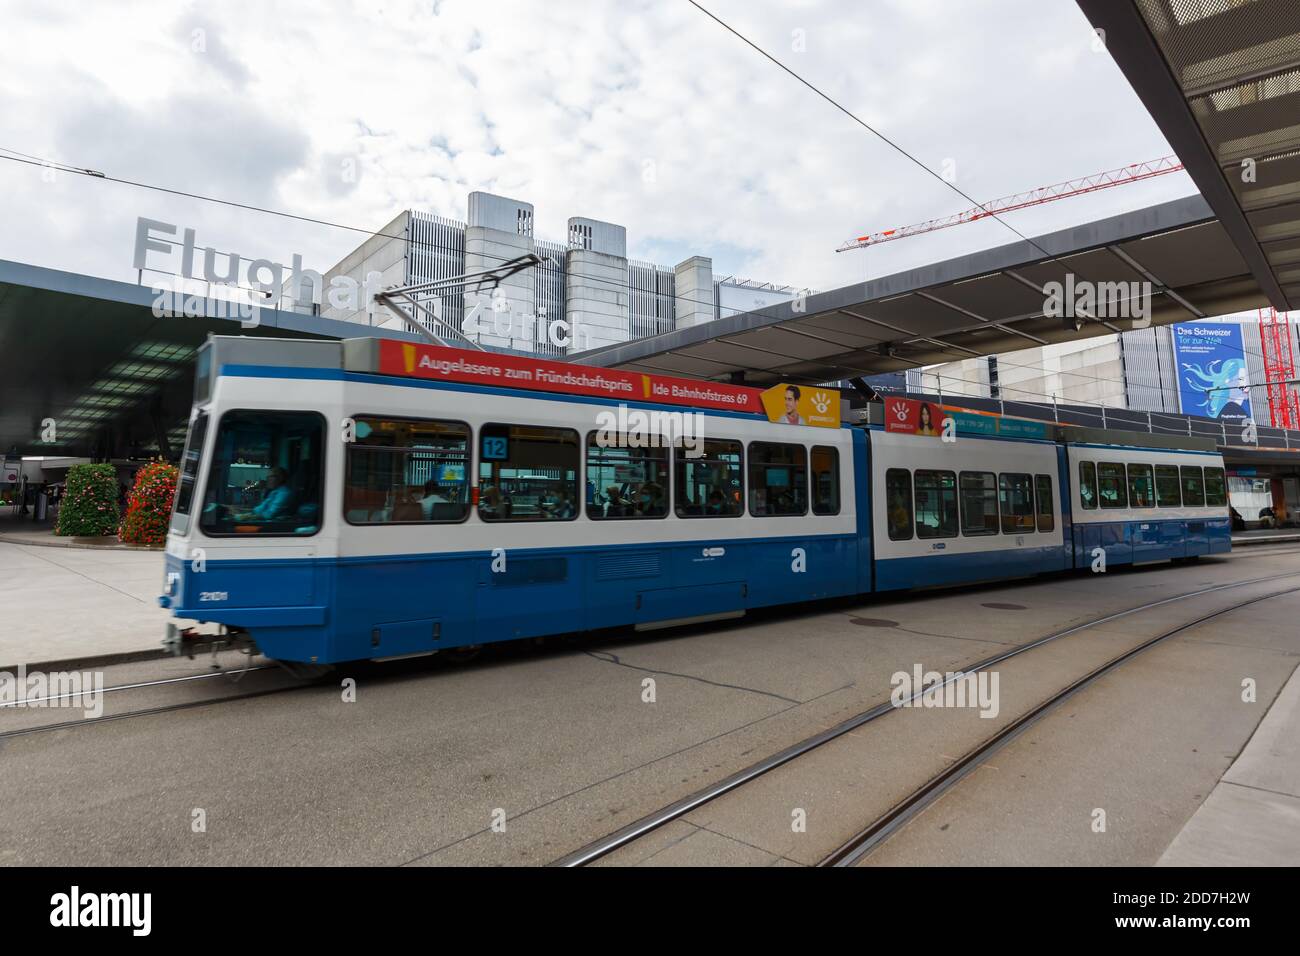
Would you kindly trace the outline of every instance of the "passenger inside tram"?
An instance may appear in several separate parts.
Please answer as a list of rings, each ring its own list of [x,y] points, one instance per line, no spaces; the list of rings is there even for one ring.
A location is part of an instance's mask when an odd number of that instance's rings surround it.
[[[553,501],[539,503],[539,509],[545,517],[551,519],[568,520],[576,517],[576,507],[570,499],[566,486],[562,483],[557,485]]]
[[[617,518],[626,517],[629,502],[623,497],[619,486],[611,485],[606,488],[602,512],[604,518]]]
[[[483,491],[479,506],[480,511],[483,517],[489,520],[502,520],[510,518],[513,510],[513,503],[510,495],[502,493],[498,486],[493,485],[486,487]]]
[[[895,494],[892,498],[889,513],[889,533],[892,539],[910,535],[911,520],[908,508],[900,494]]]
[[[639,515],[643,517],[660,517],[666,514],[666,504],[664,500],[663,488],[654,482],[649,482],[641,486],[636,507]]]
[[[419,500],[424,520],[434,520],[439,517],[436,506],[450,504],[452,503],[443,493],[436,480],[430,479],[425,483],[422,495]]]

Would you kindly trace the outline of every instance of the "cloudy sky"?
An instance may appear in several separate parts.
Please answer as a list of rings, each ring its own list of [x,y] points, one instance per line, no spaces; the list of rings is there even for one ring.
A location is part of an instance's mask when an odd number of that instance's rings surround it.
[[[0,1],[7,46],[0,64],[0,147],[128,179],[377,230],[406,207],[464,220],[469,191],[488,190],[535,203],[538,237],[562,241],[568,216],[581,215],[624,224],[632,256],[671,266],[692,253],[713,256],[715,273],[827,289],[1016,239],[992,220],[842,255],[833,250],[848,237],[962,211],[970,205],[682,0],[447,0],[308,3],[249,0],[88,3]],[[1072,0],[702,0],[705,6],[937,171],[950,167],[963,190],[979,201],[1167,154],[1169,147]],[[0,160],[0,258],[128,279],[137,215],[196,227],[203,245],[287,262],[296,251],[322,272],[362,241],[360,234]],[[1183,173],[1013,214],[1009,221],[1029,236],[1195,192]]]

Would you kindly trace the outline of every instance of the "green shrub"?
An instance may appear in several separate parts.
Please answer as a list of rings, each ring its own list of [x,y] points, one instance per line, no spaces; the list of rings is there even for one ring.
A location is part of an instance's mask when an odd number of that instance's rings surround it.
[[[75,536],[103,536],[116,534],[119,522],[117,473],[112,463],[75,465],[69,471],[55,531],[56,535]]]

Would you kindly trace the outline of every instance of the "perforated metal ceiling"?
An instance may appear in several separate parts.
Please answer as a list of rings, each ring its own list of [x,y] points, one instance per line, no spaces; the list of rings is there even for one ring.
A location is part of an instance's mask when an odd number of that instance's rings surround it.
[[[1105,43],[1227,229],[1275,306],[1280,310],[1300,308],[1300,0],[1078,0],[1095,27],[1106,31]]]

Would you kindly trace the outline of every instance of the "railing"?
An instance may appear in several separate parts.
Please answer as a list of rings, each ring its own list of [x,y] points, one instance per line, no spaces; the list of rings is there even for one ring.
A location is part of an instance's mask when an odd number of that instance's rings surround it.
[[[939,404],[1001,414],[1005,416],[1065,424],[1175,436],[1181,435],[1213,439],[1222,447],[1295,450],[1300,453],[1300,430],[1259,425],[1251,421],[1238,423],[1168,412],[1137,411],[1103,406],[1084,406],[1011,401],[959,395],[899,391],[908,397],[932,401]]]

